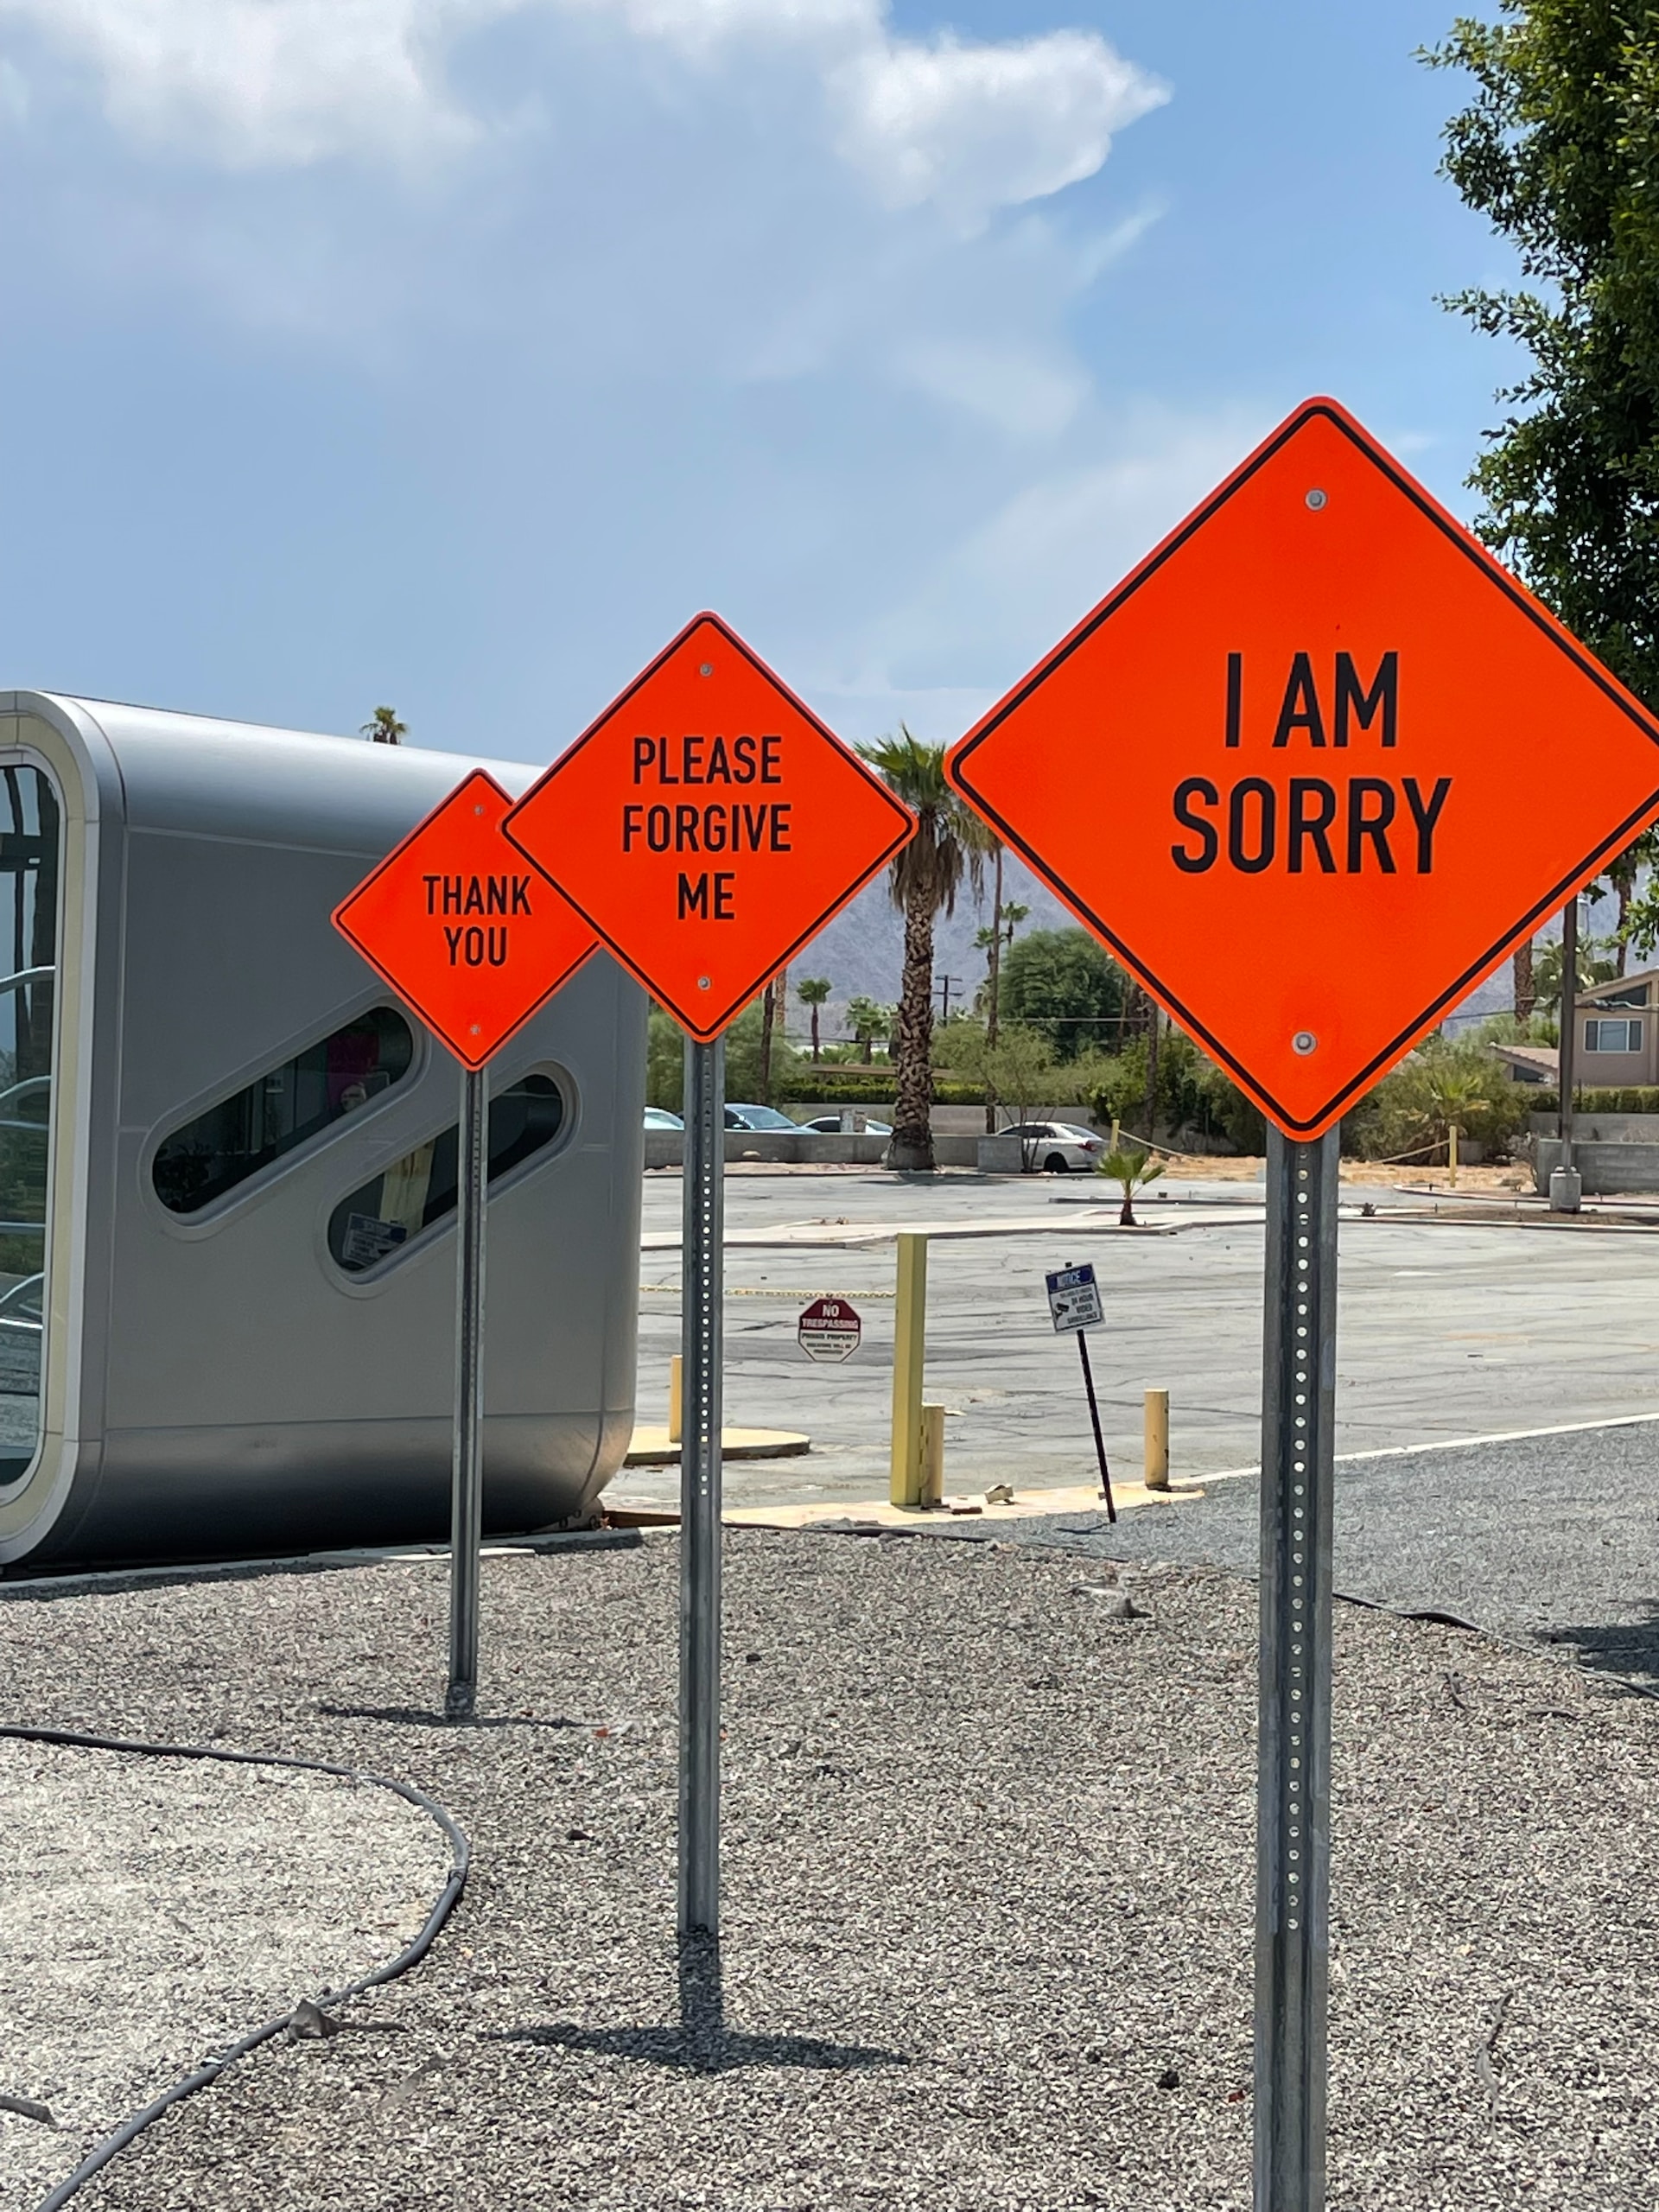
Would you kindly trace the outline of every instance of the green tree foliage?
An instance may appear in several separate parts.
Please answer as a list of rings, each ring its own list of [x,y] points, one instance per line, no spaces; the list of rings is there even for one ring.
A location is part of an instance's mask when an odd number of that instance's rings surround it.
[[[1091,936],[1079,926],[1033,930],[1003,952],[999,979],[998,1010],[1001,1021],[1022,1024],[1042,1033],[1058,1059],[1069,1061],[1115,1043],[1126,1007],[1127,980],[1122,971]]]
[[[1265,1147],[1265,1117],[1224,1072],[1188,1037],[1171,1028],[1160,1041],[1156,1076],[1158,1133],[1143,1129],[1148,1075],[1148,1040],[1144,1035],[1132,1039],[1121,1052],[1077,1062],[1077,1070],[1097,1124],[1104,1125],[1115,1118],[1143,1138],[1161,1133],[1173,1142],[1196,1143],[1258,1156]]]
[[[867,1065],[872,1060],[874,1046],[878,1041],[887,1045],[892,1038],[895,1019],[895,1008],[865,995],[856,995],[849,1000],[846,1013],[847,1024],[853,1033],[859,1058]]]
[[[1475,97],[1446,127],[1444,174],[1518,252],[1525,284],[1516,290],[1469,289],[1446,302],[1484,332],[1513,340],[1531,357],[1529,373],[1501,396],[1509,410],[1469,480],[1487,503],[1478,527],[1578,635],[1651,706],[1659,694],[1659,9],[1626,0],[1503,0],[1497,23],[1459,18],[1447,41],[1423,57],[1431,66],[1468,72]]]
[[[1538,1089],[1515,1083],[1491,1048],[1476,1039],[1433,1038],[1381,1080],[1343,1122],[1343,1150],[1363,1159],[1393,1160],[1413,1154],[1424,1164],[1445,1156],[1448,1126],[1455,1120],[1462,1137],[1480,1142],[1490,1153],[1503,1154],[1538,1103]]]
[[[386,705],[378,705],[373,709],[371,720],[361,726],[359,734],[374,742],[397,746],[407,734],[408,726],[397,717],[395,709]]]
[[[824,977],[803,977],[796,986],[796,995],[810,1011],[810,1051],[813,1062],[817,1063],[821,1057],[820,1018],[822,1007],[828,1001],[832,987],[831,978]]]
[[[1135,1192],[1164,1177],[1166,1167],[1145,1152],[1121,1149],[1106,1154],[1097,1164],[1096,1173],[1118,1183],[1122,1194],[1120,1217],[1120,1226],[1136,1226],[1133,1201]]]
[[[1535,957],[1535,1003],[1539,1011],[1559,1018],[1563,966],[1563,946],[1559,939],[1539,948]],[[1581,992],[1592,984],[1611,981],[1618,972],[1613,939],[1599,939],[1581,931],[1577,946],[1578,990]]]
[[[646,1103],[677,1112],[683,1110],[684,1033],[671,1016],[654,1005],[648,1016]],[[759,997],[746,1007],[726,1033],[726,1096],[734,1102],[758,1102],[760,1075],[762,1012]],[[791,1096],[806,1061],[774,1033],[772,1044],[772,1071],[774,1086],[781,1096]]]

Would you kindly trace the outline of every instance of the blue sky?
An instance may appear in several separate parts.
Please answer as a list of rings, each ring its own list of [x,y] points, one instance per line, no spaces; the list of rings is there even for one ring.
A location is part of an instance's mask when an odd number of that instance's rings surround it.
[[[695,609],[715,606],[844,734],[957,735],[1278,418],[1313,390],[1341,397],[1452,506],[1511,363],[1435,304],[1435,293],[1510,276],[1508,257],[1434,173],[1440,126],[1463,89],[1411,59],[1448,26],[1452,0],[976,0],[952,7],[884,0],[0,0],[0,156],[5,163],[4,532],[1,680],[321,728],[352,729],[388,700],[424,743],[539,760],[556,753]]]

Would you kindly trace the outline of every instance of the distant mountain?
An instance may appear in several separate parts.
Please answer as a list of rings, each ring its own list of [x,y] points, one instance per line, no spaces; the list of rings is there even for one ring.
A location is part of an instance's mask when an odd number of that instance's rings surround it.
[[[846,1038],[845,1009],[849,999],[861,995],[894,1005],[899,995],[903,954],[903,919],[890,900],[885,872],[817,937],[791,967],[789,1032],[792,1042],[804,1043],[810,1033],[808,1013],[794,995],[794,987],[804,976],[829,976],[833,988],[820,1025],[824,1043]],[[978,928],[989,925],[992,906],[988,871],[983,899],[976,903],[965,887],[953,916],[938,918],[935,933],[934,981],[950,976],[950,1006],[971,998],[986,975],[986,955],[973,943]],[[1072,925],[1074,918],[1016,858],[1008,854],[1004,860],[1004,899],[1031,909],[1020,931]],[[935,1011],[940,1008],[941,995],[936,987]]]

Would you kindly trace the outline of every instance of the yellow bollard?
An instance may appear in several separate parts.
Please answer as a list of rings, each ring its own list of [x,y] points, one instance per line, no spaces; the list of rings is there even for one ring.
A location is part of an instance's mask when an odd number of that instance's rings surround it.
[[[1116,1155],[1119,1149],[1120,1127],[1120,1118],[1115,1115],[1111,1119],[1109,1146],[1110,1154]]]
[[[679,1444],[683,1439],[683,1355],[676,1354],[671,1357],[667,1434],[670,1444]]]
[[[895,1506],[916,1506],[922,1503],[923,1440],[923,1389],[925,1328],[927,1239],[924,1234],[907,1232],[898,1235],[890,1476],[890,1501]]]
[[[1456,1189],[1459,1163],[1459,1127],[1453,1122],[1449,1125],[1448,1140],[1449,1187]]]
[[[1164,1389],[1146,1389],[1144,1395],[1144,1484],[1148,1490],[1167,1490],[1169,1486],[1169,1392]]]
[[[927,1404],[921,1408],[921,1463],[919,1485],[919,1503],[925,1506],[941,1506],[944,1498],[944,1427],[945,1408],[941,1405]]]

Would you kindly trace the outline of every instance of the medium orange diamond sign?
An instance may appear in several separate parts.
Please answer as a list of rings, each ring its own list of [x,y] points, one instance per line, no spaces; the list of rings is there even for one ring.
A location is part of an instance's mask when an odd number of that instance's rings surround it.
[[[1659,813],[1659,723],[1338,405],[1321,398],[1303,405],[952,750],[946,770],[954,785],[1289,1136],[1322,1133],[1506,956]]]
[[[915,833],[914,819],[867,766],[813,715],[715,614],[696,618],[543,775],[508,817],[507,835],[551,877],[619,958],[696,1040],[711,1042],[766,982]]]
[[[594,934],[543,874],[505,837],[501,828],[512,798],[485,771],[474,769],[347,898],[334,913],[334,924],[465,1067],[478,1071],[597,948]]]

